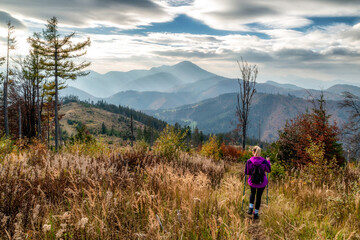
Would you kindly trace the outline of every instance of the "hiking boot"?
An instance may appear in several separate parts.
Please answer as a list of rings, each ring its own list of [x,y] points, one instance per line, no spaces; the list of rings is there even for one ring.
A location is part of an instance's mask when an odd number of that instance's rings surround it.
[[[249,208],[249,211],[248,209],[247,214],[252,215],[253,212],[253,208]]]
[[[259,219],[259,214],[255,214],[254,212],[254,220]]]

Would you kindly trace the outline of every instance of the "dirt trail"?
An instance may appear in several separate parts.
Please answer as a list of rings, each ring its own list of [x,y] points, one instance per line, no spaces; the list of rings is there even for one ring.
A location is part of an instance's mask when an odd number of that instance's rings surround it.
[[[245,221],[249,221],[248,228],[248,234],[249,234],[251,238],[249,239],[256,240],[265,240],[269,239],[264,233],[263,231],[264,227],[263,228],[261,220],[255,220],[255,221],[251,218],[246,217]]]

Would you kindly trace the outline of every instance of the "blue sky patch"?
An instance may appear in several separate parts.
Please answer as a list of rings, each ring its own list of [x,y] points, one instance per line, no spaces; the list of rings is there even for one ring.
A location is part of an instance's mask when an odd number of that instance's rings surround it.
[[[171,22],[159,23],[155,23],[149,26],[141,26],[137,29],[122,31],[123,34],[136,35],[146,35],[147,33],[156,32],[182,33],[206,35],[224,36],[234,34],[249,35],[253,35],[265,39],[269,39],[269,36],[265,34],[256,32],[231,31],[213,29],[200,21],[194,19],[187,16],[187,15],[182,14],[178,16]]]
[[[295,28],[294,30],[303,31],[305,31],[311,28],[316,27],[321,27],[328,26],[341,23],[346,24],[352,26],[360,22],[360,18],[358,17],[309,17],[308,19],[313,22],[311,24],[304,27],[299,28]]]

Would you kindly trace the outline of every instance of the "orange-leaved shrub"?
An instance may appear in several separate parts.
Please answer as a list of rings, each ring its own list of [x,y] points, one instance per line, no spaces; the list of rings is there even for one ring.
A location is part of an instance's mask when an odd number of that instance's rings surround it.
[[[220,147],[221,154],[223,159],[225,160],[236,161],[242,156],[244,155],[244,151],[241,150],[234,146],[228,145],[227,145],[223,142]]]

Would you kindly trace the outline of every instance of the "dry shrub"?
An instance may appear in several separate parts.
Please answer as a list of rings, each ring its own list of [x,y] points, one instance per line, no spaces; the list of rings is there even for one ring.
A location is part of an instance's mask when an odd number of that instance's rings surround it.
[[[215,162],[210,159],[204,157],[199,155],[191,156],[185,153],[182,153],[178,161],[174,161],[169,164],[179,169],[179,172],[186,173],[184,172],[188,171],[195,175],[202,173],[206,174],[210,180],[212,188],[219,185],[222,178],[223,178],[225,171],[225,167],[223,162],[219,161],[220,162]]]
[[[235,161],[236,161],[243,155],[243,151],[242,150],[235,147],[236,146],[227,145],[223,142],[220,147],[222,156],[224,160]]]

